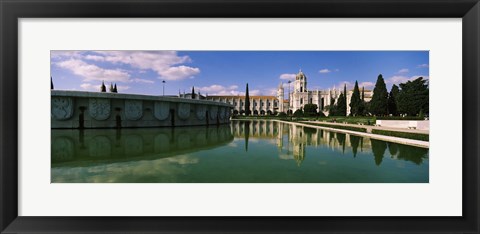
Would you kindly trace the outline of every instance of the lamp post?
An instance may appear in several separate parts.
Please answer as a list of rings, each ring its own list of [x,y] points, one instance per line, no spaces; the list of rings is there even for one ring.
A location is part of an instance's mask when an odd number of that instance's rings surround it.
[[[166,81],[164,80],[162,81],[163,85],[163,97],[165,93],[165,85]]]

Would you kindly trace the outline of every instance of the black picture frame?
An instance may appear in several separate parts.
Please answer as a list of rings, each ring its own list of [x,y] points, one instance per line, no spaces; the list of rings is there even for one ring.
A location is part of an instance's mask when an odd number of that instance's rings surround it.
[[[145,0],[141,1],[129,0],[114,1],[70,0],[0,0],[1,31],[0,125],[0,216],[0,233],[160,233],[178,233],[195,232],[202,233],[219,232],[223,233],[298,232],[386,232],[390,233],[407,232],[479,233],[479,213],[479,162],[478,158],[479,138],[479,81],[480,5],[478,0],[299,0],[224,0]],[[463,164],[463,217],[30,217],[18,216],[18,148],[18,28],[17,19],[22,18],[51,18],[63,17],[67,18],[84,17],[94,18],[151,17],[227,17],[256,18],[303,17],[314,18],[321,17],[350,18],[354,17],[389,18],[462,18],[463,62],[462,72],[463,144],[462,148]]]

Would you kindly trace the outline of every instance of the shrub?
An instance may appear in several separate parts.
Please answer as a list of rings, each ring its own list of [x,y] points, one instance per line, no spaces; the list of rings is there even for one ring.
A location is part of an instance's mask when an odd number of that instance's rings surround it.
[[[295,111],[293,115],[296,117],[302,117],[303,115],[303,111],[300,109],[299,109]]]
[[[318,112],[318,117],[326,117],[326,115],[321,111]]]
[[[284,112],[279,112],[277,116],[280,117],[285,117],[288,115]]]
[[[367,132],[366,128],[356,127],[347,126],[339,125],[324,124],[320,123],[311,123],[314,125],[326,127],[340,129],[353,131],[362,132]]]

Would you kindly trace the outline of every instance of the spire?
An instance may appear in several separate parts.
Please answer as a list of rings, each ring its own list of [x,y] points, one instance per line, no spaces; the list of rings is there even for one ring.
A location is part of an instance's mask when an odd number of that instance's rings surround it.
[[[101,90],[101,92],[106,92],[106,88],[104,84],[104,81],[102,81]]]

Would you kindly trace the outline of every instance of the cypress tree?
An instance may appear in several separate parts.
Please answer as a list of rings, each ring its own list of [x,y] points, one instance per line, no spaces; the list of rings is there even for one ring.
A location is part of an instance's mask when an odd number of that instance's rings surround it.
[[[249,93],[248,82],[246,85],[245,105],[245,115],[248,116],[249,116],[251,111],[250,110],[250,106]]]
[[[117,88],[116,82],[114,85],[113,91],[114,90],[113,92],[116,93],[118,93]]]
[[[51,78],[51,90],[55,89],[54,88],[52,76]]]
[[[346,105],[347,101],[347,97],[346,82],[344,85],[344,96],[345,108],[344,106],[345,110],[345,116],[346,116],[348,115],[347,110],[347,103]]]
[[[360,108],[362,100],[360,96],[360,92],[359,90],[358,83],[356,80],[353,92],[351,97],[350,104],[350,111],[352,116],[354,116],[361,115]]]
[[[341,93],[338,99],[338,102],[336,108],[335,114],[338,116],[346,116],[346,99],[344,94],[342,93]]]
[[[106,88],[104,84],[104,81],[102,81],[101,90],[101,92],[106,92]]]
[[[398,114],[397,101],[397,96],[399,92],[399,87],[394,84],[391,89],[388,99],[388,113],[394,116],[397,116]]]
[[[368,113],[366,113],[366,108],[364,92],[364,87],[362,87],[362,90],[361,99],[358,111],[358,115],[363,116],[364,116]]]
[[[115,91],[114,90],[113,84],[111,83],[109,90],[111,92]]]
[[[362,97],[361,98],[363,102],[365,101],[364,96],[364,85],[362,88]]]
[[[370,111],[373,115],[380,116],[386,115],[388,111],[388,94],[384,80],[382,75],[380,74],[377,79],[373,93],[372,99],[370,102]]]

